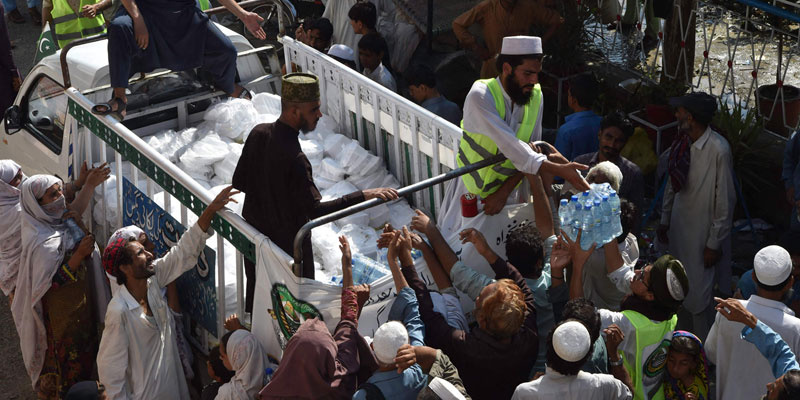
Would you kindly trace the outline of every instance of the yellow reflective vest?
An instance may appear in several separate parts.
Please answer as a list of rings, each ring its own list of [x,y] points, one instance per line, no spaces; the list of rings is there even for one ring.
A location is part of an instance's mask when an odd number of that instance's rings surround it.
[[[672,332],[677,324],[677,315],[673,315],[671,319],[656,323],[638,312],[626,310],[621,313],[629,320],[635,329],[635,341],[637,348],[635,359],[631,360],[622,355],[624,365],[630,374],[634,386],[633,395],[634,400],[664,400],[663,381],[663,375],[666,371],[667,355],[670,343],[670,339],[665,339],[668,333]],[[651,350],[646,360],[642,358],[645,350]]]
[[[509,159],[501,163],[486,167],[468,174],[462,175],[462,179],[468,191],[485,199],[500,188],[505,181],[518,171]],[[498,154],[498,148],[496,144],[489,136],[479,133],[466,132],[462,119],[461,127],[463,132],[459,147],[457,162],[459,167],[479,162]],[[526,143],[530,141],[536,122],[542,99],[541,87],[538,83],[534,88],[530,101],[525,105],[523,119],[516,133],[517,138]],[[487,85],[494,100],[496,108],[501,119],[505,118],[506,111],[501,84],[497,78],[479,80]]]
[[[82,8],[86,5],[92,5],[97,2],[93,0],[81,0],[78,10],[76,11],[72,9],[66,0],[53,0],[53,8],[51,12],[53,28],[53,35],[61,49],[74,40],[106,32],[104,16],[98,12],[95,18],[86,18],[81,15]]]

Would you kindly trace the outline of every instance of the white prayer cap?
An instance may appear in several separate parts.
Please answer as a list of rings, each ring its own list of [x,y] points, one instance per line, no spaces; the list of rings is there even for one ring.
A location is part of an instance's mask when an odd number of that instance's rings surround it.
[[[543,54],[541,38],[533,36],[508,36],[503,38],[502,46],[500,54],[507,55],[534,55]]]
[[[409,343],[408,333],[404,325],[397,321],[389,321],[380,326],[375,332],[372,343],[373,349],[379,362],[385,365],[393,365],[398,349],[402,346]]]
[[[353,49],[348,46],[341,44],[337,44],[330,47],[328,51],[328,55],[331,56],[350,61],[355,61],[354,53]]]
[[[439,377],[435,377],[428,386],[429,389],[437,395],[440,399],[445,400],[464,400],[465,398],[453,384]]]
[[[790,255],[786,249],[776,245],[771,245],[762,249],[755,255],[754,262],[754,272],[758,281],[764,285],[771,286],[775,286],[784,282],[789,276],[792,270],[792,263]]]
[[[561,359],[570,362],[576,362],[584,358],[590,349],[591,343],[591,339],[588,331],[582,323],[577,321],[567,321],[556,328],[553,334],[553,346],[556,353]]]

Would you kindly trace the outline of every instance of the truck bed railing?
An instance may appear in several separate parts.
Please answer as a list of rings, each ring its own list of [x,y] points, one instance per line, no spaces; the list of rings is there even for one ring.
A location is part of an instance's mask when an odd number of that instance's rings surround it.
[[[170,213],[173,198],[181,203],[179,221],[186,227],[187,209],[199,216],[208,204],[213,201],[213,196],[192,178],[142,140],[138,135],[111,117],[99,117],[91,113],[90,109],[94,104],[74,88],[68,88],[66,92],[68,99],[68,113],[74,117],[70,132],[79,132],[79,125],[87,128],[91,133],[75,140],[85,140],[85,158],[89,163],[115,161],[115,170],[111,172],[117,178],[115,199],[103,199],[103,217],[100,228],[102,232],[98,237],[103,244],[110,234],[107,217],[108,201],[115,201],[117,206],[117,217],[116,226],[122,226],[123,206],[122,159],[131,163],[131,176],[126,178],[138,183],[140,173],[147,177],[147,193],[152,199],[154,184],[164,189],[164,208]],[[269,239],[233,212],[222,209],[212,220],[211,227],[216,232],[217,248],[217,332],[221,334],[226,313],[225,300],[225,242],[231,243],[236,250],[237,303],[239,315],[243,315],[243,256],[255,262],[256,244]],[[99,160],[92,159],[94,146],[99,146]],[[106,155],[109,148],[113,153],[114,160],[108,160]],[[102,193],[106,193],[105,183],[102,183]]]
[[[332,106],[339,104],[338,115],[332,115],[344,128],[342,133],[358,140],[361,145],[383,159],[386,166],[400,182],[403,187],[432,178],[457,167],[456,158],[462,132],[460,128],[316,50],[289,37],[282,37],[286,65],[294,64],[304,71],[320,76],[320,88],[323,112],[329,115],[336,112]],[[415,191],[412,198],[415,206],[428,210],[435,220],[438,215],[443,193],[440,187],[429,186],[424,196],[422,191]]]
[[[326,215],[308,222],[302,226],[294,238],[293,247],[293,271],[297,276],[301,276],[303,253],[302,248],[303,242],[311,229],[365,210],[387,202],[385,199],[375,198]],[[470,164],[408,186],[399,189],[398,194],[402,197],[425,189],[472,172],[504,161],[507,158],[502,154],[498,154],[492,157],[473,164]]]

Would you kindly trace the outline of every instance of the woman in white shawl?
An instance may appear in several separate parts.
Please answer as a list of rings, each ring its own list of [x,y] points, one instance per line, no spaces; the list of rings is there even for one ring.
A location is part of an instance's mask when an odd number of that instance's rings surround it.
[[[215,400],[253,400],[264,385],[264,372],[267,365],[267,360],[261,345],[252,333],[244,329],[238,329],[231,334],[227,342],[220,345],[221,357],[226,368],[235,372],[234,377],[227,383],[221,386]]]
[[[12,160],[0,160],[0,289],[9,298],[9,302],[13,301],[14,290],[17,276],[21,251],[21,221],[20,217],[21,211],[19,196],[19,185],[25,177],[20,166]]]
[[[62,398],[70,387],[76,382],[90,379],[99,341],[96,323],[92,313],[90,292],[87,285],[87,269],[83,266],[84,260],[95,251],[94,238],[89,234],[79,241],[70,233],[64,221],[68,217],[77,217],[76,210],[68,210],[62,190],[63,185],[60,179],[47,175],[34,175],[20,185],[22,251],[20,259],[15,298],[12,304],[12,311],[16,327],[19,333],[23,359],[34,388],[39,392],[39,398]]]

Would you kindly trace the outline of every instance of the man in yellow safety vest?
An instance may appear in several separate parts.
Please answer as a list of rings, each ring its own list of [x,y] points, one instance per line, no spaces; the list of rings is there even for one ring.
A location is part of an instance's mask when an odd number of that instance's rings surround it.
[[[102,11],[111,6],[111,0],[44,0],[42,7],[43,24],[50,23],[54,38],[58,43],[61,49],[73,40],[106,32],[105,21]]]
[[[500,74],[497,78],[477,80],[466,97],[461,127],[463,131],[457,158],[459,167],[475,163],[500,153],[507,157],[506,161],[462,176],[460,180],[448,187],[443,211],[442,227],[455,231],[460,228],[460,208],[458,202],[462,194],[471,193],[478,196],[485,202],[484,211],[488,216],[499,213],[510,198],[513,203],[526,202],[528,198],[525,185],[518,185],[525,174],[536,174],[541,170],[550,174],[563,177],[577,188],[585,190],[590,188],[575,170],[588,168],[580,164],[570,163],[556,151],[548,157],[536,151],[530,144],[541,139],[541,123],[543,108],[542,92],[537,80],[542,68],[542,46],[540,37],[524,36],[510,36],[503,39],[501,52],[495,61]]]

